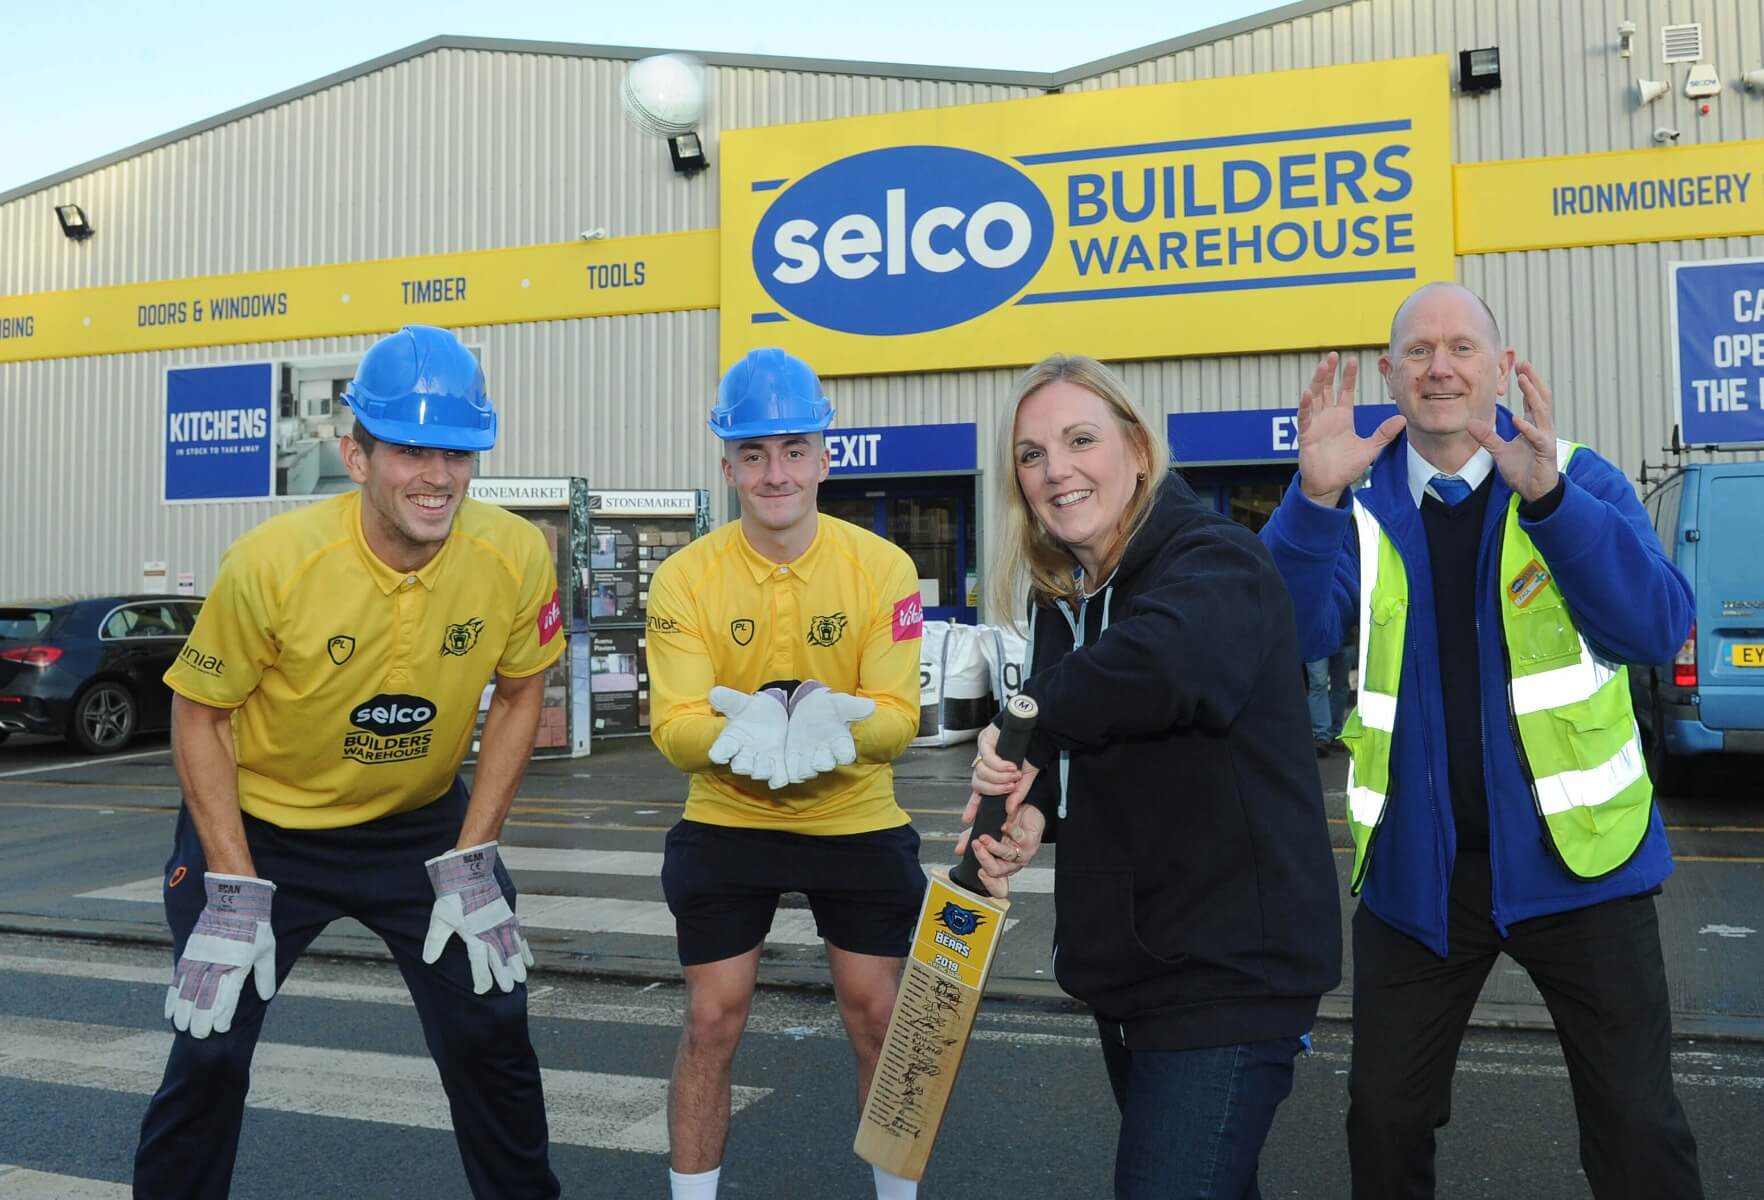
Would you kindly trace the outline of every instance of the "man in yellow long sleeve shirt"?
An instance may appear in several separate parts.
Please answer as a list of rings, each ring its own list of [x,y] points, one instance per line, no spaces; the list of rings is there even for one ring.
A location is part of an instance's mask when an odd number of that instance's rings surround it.
[[[860,1108],[877,1060],[925,884],[918,859],[919,839],[894,797],[891,764],[917,730],[922,613],[916,568],[904,551],[867,531],[817,512],[815,497],[830,467],[822,435],[834,415],[811,368],[780,350],[758,350],[726,373],[709,424],[724,443],[722,474],[739,496],[741,517],[665,561],[652,580],[647,607],[653,739],[672,764],[692,773],[684,816],[667,837],[663,876],[688,992],[688,1009],[668,1095],[673,1200],[714,1199],[729,1122],[731,1063],[746,1022],[763,942],[783,892],[806,893],[826,948],[840,1012],[856,1055]],[[911,1200],[917,1185],[877,1170],[880,1200]]]

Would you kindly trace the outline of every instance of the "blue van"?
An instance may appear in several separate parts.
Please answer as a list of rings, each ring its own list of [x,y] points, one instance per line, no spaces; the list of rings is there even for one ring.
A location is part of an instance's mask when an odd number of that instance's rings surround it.
[[[1691,634],[1671,664],[1631,666],[1630,677],[1637,719],[1648,742],[1650,771],[1658,787],[1682,784],[1686,763],[1694,756],[1727,753],[1764,754],[1764,462],[1686,465],[1665,476],[1643,499],[1661,543],[1694,589],[1696,618]]]

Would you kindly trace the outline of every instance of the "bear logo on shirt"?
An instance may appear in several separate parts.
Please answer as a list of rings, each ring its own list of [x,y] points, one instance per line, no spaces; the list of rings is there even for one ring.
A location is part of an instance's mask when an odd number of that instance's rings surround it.
[[[483,627],[483,620],[475,618],[462,623],[450,625],[446,628],[441,649],[441,656],[462,656],[467,654],[477,643]]]
[[[848,624],[847,616],[842,611],[830,615],[812,617],[807,638],[808,644],[821,647],[831,647],[840,640]]]

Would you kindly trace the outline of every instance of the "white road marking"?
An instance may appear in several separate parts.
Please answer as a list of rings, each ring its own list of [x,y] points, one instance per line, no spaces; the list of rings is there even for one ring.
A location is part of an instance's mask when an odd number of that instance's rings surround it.
[[[498,850],[503,862],[512,871],[524,871],[660,878],[663,856],[660,852],[541,848],[503,845]],[[1053,890],[1053,869],[1026,867],[1011,878],[1012,892],[1019,894],[1051,894]],[[934,865],[949,865],[941,857]]]
[[[1711,934],[1725,938],[1738,938],[1742,939],[1758,931],[1754,929],[1742,926],[1733,926],[1722,924],[1703,925],[1698,931],[1699,935],[1707,935]]]
[[[106,756],[75,761],[0,772],[0,778],[5,778],[107,764],[169,754],[170,747],[163,749],[124,755]]]
[[[628,934],[674,938],[674,919],[665,902],[595,897],[550,895],[523,891],[517,899],[517,912],[523,924],[535,929],[588,933]],[[813,915],[808,909],[780,908],[776,913],[766,941],[782,945],[819,945]],[[125,884],[82,892],[73,898],[159,904],[164,893],[160,877],[155,876]],[[537,851],[542,854],[569,855],[579,863],[582,855],[607,855],[593,860],[614,866],[630,866],[629,860],[642,852]],[[600,870],[591,873],[629,875],[646,873],[629,870]],[[1013,929],[1019,918],[1006,917],[1005,930]],[[556,867],[536,868],[528,866],[520,869],[560,870]]]
[[[130,1185],[37,1171],[7,1164],[0,1164],[0,1200],[129,1200],[131,1193]]]
[[[262,1042],[254,1054],[248,1107],[438,1130],[452,1129],[448,1103],[434,1065],[429,1058]],[[0,1077],[150,1096],[158,1088],[172,1040],[171,1032],[29,1018],[10,1018],[0,1036]],[[657,1154],[667,1153],[666,1079],[542,1068],[551,1140],[569,1145]],[[767,1088],[735,1087],[731,1111],[738,1111],[769,1094]]]
[[[593,1000],[561,990],[529,991],[529,1013],[531,1018],[679,1028],[684,1012],[684,994],[676,990],[656,994],[659,981],[631,990],[632,1002]],[[1095,1044],[1094,1022],[1088,1016],[1024,1013],[999,1016],[982,1009],[975,1039],[1038,1046]],[[169,951],[162,968],[39,956],[0,954],[0,974],[27,974],[139,984],[162,988],[170,983]],[[295,998],[411,1007],[410,995],[402,985],[359,984],[301,978],[298,964],[277,995]],[[757,1003],[746,1028],[753,1034],[796,1036],[803,1028],[800,1010],[773,1015]],[[830,1011],[826,1021],[810,1028],[816,1036],[844,1040],[846,1035],[835,1011]],[[1031,1032],[1012,1028],[985,1028],[988,1024],[1025,1025],[1074,1031],[1070,1033]],[[152,1004],[157,1009],[160,993],[155,993]]]

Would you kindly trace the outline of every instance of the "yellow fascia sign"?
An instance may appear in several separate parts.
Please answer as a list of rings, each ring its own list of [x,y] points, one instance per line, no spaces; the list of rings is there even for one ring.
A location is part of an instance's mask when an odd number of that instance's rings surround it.
[[[1764,140],[1750,140],[1663,149],[1649,149],[1463,164],[1455,168],[1458,253],[1469,254],[1764,234]]]
[[[365,334],[393,330],[411,322],[458,327],[716,307],[717,299],[717,231],[704,231],[414,257],[15,296],[0,296],[0,362]]]
[[[1449,60],[1433,57],[1118,89],[723,133],[721,351],[725,366],[755,346],[783,345],[828,375],[1014,366],[1063,350],[1112,359],[1205,355],[1380,343],[1398,300],[1422,282],[1453,278]]]

